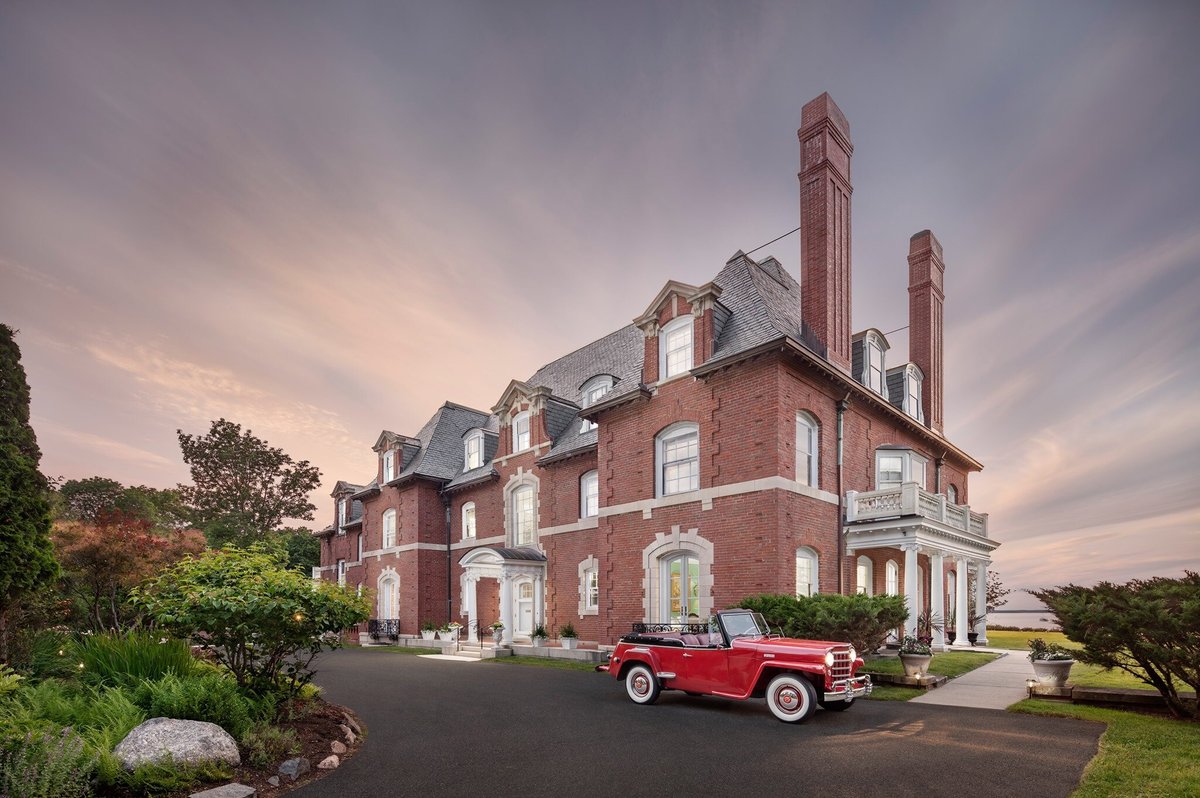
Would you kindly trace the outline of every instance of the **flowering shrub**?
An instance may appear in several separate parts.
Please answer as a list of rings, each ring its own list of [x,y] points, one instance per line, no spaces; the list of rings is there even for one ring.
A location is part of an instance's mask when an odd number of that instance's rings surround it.
[[[932,655],[931,645],[913,636],[905,636],[902,641],[898,653],[902,654],[925,655]]]

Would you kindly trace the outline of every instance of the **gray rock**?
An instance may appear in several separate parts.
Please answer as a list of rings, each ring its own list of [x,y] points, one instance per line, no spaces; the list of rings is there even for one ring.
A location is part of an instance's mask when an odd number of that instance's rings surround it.
[[[287,760],[280,765],[277,772],[282,776],[287,776],[293,781],[297,780],[299,776],[310,771],[311,767],[309,759],[302,757]]]
[[[162,718],[154,718],[144,722],[132,730],[114,749],[114,754],[125,770],[130,771],[143,764],[168,761],[178,764],[194,765],[207,762],[222,762],[238,767],[241,763],[237,745],[233,738],[219,726],[208,722]]]
[[[346,724],[355,734],[361,736],[362,730],[359,724],[347,713],[343,713]]]
[[[345,736],[347,744],[354,744],[356,737],[355,733],[345,724],[341,724],[339,727]]]
[[[327,770],[336,769],[340,764],[340,760],[338,756],[332,754],[324,759],[317,765],[318,769]]]
[[[271,786],[276,787],[280,786],[281,781],[279,776],[275,775],[268,778],[267,781]]]
[[[347,753],[348,749],[346,745],[339,741],[335,740],[331,742],[331,747],[332,753],[340,755]]]
[[[252,787],[236,783],[233,783],[191,794],[188,798],[257,798],[257,791]]]

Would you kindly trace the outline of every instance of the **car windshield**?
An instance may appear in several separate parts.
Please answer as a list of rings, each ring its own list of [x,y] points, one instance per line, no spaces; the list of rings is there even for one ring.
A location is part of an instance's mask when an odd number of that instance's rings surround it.
[[[761,614],[748,611],[742,612],[723,612],[720,617],[729,638],[763,636],[769,634],[769,628]]]

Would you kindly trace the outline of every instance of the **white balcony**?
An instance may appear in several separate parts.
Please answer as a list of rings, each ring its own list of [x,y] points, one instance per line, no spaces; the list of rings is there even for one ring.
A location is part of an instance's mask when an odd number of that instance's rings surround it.
[[[935,494],[920,488],[916,482],[906,482],[897,487],[865,492],[848,491],[846,495],[846,524],[893,518],[919,516],[945,525],[953,529],[987,539],[988,514],[971,511],[969,505],[960,505],[949,502],[943,494]]]

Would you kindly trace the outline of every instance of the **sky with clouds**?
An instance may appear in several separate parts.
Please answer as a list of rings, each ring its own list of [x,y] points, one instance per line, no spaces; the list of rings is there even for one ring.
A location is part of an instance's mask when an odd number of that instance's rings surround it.
[[[375,466],[369,447],[382,427],[412,435],[444,399],[488,409],[509,380],[630,321],[669,277],[698,285],[713,277],[727,258],[789,231],[798,224],[797,130],[802,103],[828,90],[849,118],[854,146],[854,327],[891,330],[907,324],[907,239],[931,227],[946,248],[946,432],[987,467],[972,479],[972,507],[990,514],[1001,578],[1017,587],[1171,574],[1200,567],[1200,91],[1200,7],[1193,3],[553,3],[45,3],[15,0],[0,5],[0,317],[19,330],[45,473],[73,478],[99,474],[165,488],[187,479],[174,431],[200,432],[221,415],[322,468],[321,521],[336,479],[363,479]],[[798,235],[765,249],[798,274]],[[908,352],[904,332],[892,336],[893,352]]]

